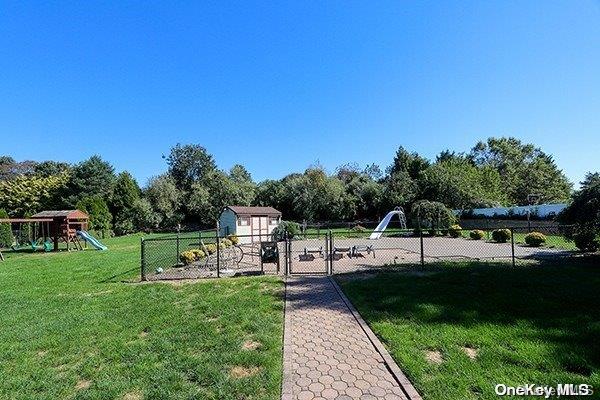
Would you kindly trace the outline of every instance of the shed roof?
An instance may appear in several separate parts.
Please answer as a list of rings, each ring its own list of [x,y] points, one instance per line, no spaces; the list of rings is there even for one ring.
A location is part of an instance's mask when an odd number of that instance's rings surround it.
[[[272,207],[267,207],[255,206],[257,207],[249,206],[226,206],[225,209],[229,209],[233,211],[236,215],[256,215],[277,216],[281,216],[281,212]]]
[[[78,210],[57,210],[55,211],[44,211],[34,214],[31,218],[59,218],[80,219],[87,219],[90,217],[82,211]]]
[[[49,222],[53,222],[53,219],[49,218],[34,218],[36,219],[30,218],[2,218],[4,219],[0,219],[0,223],[30,223]]]

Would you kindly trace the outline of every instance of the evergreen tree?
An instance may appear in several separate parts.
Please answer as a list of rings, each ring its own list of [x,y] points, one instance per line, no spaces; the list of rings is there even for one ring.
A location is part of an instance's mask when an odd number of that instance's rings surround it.
[[[110,209],[114,218],[113,222],[115,233],[118,235],[132,233],[136,230],[133,221],[133,215],[132,211],[136,202],[140,197],[141,191],[137,183],[128,171],[119,174],[115,182]]]
[[[83,197],[88,197],[99,196],[105,201],[109,201],[111,197],[116,179],[112,165],[102,160],[100,156],[94,155],[87,160],[80,163],[74,167],[68,183],[64,199],[65,205],[72,207]]]
[[[106,203],[102,197],[97,195],[95,196],[90,196],[80,199],[76,204],[76,208],[87,213],[90,218],[90,224],[89,229],[101,233],[103,237],[109,235],[112,227],[111,223],[112,219],[112,216]]]

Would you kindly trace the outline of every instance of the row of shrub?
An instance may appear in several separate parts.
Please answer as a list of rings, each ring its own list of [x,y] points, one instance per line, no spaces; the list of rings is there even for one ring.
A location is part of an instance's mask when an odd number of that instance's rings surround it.
[[[547,240],[545,235],[539,232],[531,232],[525,236],[525,243],[533,247],[538,247],[544,244]],[[505,243],[509,241],[512,235],[510,229],[497,229],[492,231],[492,240],[499,243]],[[450,236],[454,238],[462,237],[462,228],[458,225],[452,225],[447,231]],[[481,230],[473,230],[469,232],[469,237],[473,240],[482,240],[485,236],[485,232]]]
[[[568,240],[573,240],[577,248],[583,251],[598,251],[600,248],[600,236],[593,231],[580,229],[565,235]],[[454,238],[461,237],[463,230],[461,226],[455,224],[446,229],[419,229],[417,228],[413,230],[413,236],[418,236],[425,234],[432,236],[450,236]],[[288,238],[292,238],[300,232],[300,228],[298,224],[293,222],[285,221],[273,232],[273,240],[283,240],[287,229]],[[526,235],[524,239],[526,244],[533,247],[539,247],[546,243],[547,239],[545,235],[539,232],[531,232]],[[511,231],[508,229],[497,229],[492,231],[491,238],[494,242],[505,243],[511,240]],[[474,240],[482,240],[486,235],[484,231],[476,229],[469,232],[469,237]],[[356,233],[366,233],[368,229],[360,225],[356,225],[350,229]]]
[[[200,261],[209,255],[216,253],[217,249],[217,244],[211,243],[204,246],[204,250],[200,249],[194,249],[183,251],[179,256],[180,261],[185,265],[189,265],[196,261]],[[219,249],[225,249],[238,244],[240,239],[235,235],[230,235],[225,238],[219,239]]]

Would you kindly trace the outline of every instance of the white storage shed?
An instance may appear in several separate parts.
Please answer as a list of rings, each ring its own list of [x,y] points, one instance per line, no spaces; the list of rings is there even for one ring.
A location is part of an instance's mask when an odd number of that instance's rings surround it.
[[[232,206],[226,206],[221,213],[219,219],[219,229],[221,235],[225,235],[234,234],[239,236],[240,243],[251,243],[271,240],[271,232],[278,226],[281,221],[281,212],[271,207]]]

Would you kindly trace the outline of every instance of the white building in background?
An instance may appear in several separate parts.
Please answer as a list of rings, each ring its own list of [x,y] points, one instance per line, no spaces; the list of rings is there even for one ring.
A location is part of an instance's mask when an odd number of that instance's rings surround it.
[[[221,213],[219,219],[219,231],[221,235],[228,235],[233,234],[238,236],[240,243],[249,243],[265,241],[270,241],[273,230],[278,226],[281,221],[282,213],[272,207],[229,206],[226,206]]]
[[[478,208],[470,210],[454,210],[456,214],[467,213],[472,212],[472,215],[476,216],[480,216],[500,218],[510,216],[519,215],[526,216],[529,210],[533,216],[534,215],[541,218],[545,218],[552,217],[558,214],[567,207],[567,204],[540,204],[540,205],[505,207],[482,208]]]

